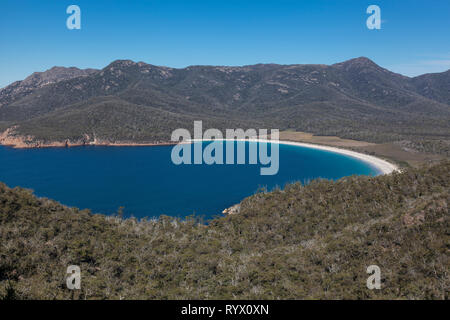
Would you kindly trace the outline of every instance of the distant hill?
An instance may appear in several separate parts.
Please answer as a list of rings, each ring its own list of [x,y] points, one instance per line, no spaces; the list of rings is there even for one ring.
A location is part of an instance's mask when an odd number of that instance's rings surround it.
[[[442,73],[432,74],[426,74],[412,79],[417,91],[422,95],[429,98],[450,105],[450,70],[447,71]]]
[[[207,124],[220,129],[242,127],[290,129],[376,142],[407,140],[422,148],[437,141],[450,141],[450,71],[410,78],[386,70],[367,58],[362,57],[331,65],[288,65],[262,64],[239,67],[211,66],[193,66],[182,69],[163,67],[127,60],[115,61],[101,70],[81,70],[74,68],[53,68],[43,73],[36,73],[24,80],[14,83],[0,91],[0,129],[15,127],[7,133],[11,136],[29,136],[33,140],[46,142],[67,140],[74,141],[86,140],[86,136],[112,142],[123,141],[145,142],[168,141],[173,130],[179,127],[191,127],[193,120],[204,120]]]
[[[95,69],[86,69],[82,70],[74,67],[69,68],[61,67],[54,67],[44,72],[35,72],[24,80],[15,82],[8,86],[0,90],[0,106],[9,104],[32,93],[35,90],[51,84],[81,76],[86,76],[96,71]]]

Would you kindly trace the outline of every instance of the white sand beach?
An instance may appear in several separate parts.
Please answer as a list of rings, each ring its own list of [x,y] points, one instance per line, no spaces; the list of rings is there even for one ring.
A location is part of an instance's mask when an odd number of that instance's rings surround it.
[[[369,155],[345,149],[328,146],[313,144],[299,142],[285,141],[278,140],[278,141],[263,139],[235,139],[234,141],[245,141],[253,142],[274,143],[304,147],[318,149],[337,153],[349,156],[358,159],[367,163],[371,165],[380,171],[382,175],[391,173],[400,169],[397,166],[387,161],[374,156]],[[232,139],[216,139],[222,141],[233,141]],[[201,140],[193,139],[189,142],[194,142],[201,141]],[[212,141],[210,140],[202,140],[204,141]]]
[[[285,144],[304,147],[319,149],[337,153],[353,157],[368,163],[376,168],[381,171],[381,174],[389,174],[393,172],[398,170],[397,166],[387,161],[374,156],[369,155],[345,149],[327,146],[311,144],[298,142],[284,141],[279,141],[280,144]],[[269,142],[274,143],[267,139],[265,142]]]

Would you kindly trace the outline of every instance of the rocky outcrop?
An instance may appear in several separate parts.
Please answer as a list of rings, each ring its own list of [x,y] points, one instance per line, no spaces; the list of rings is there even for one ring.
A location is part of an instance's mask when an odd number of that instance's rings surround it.
[[[240,204],[236,204],[236,205],[230,207],[224,210],[223,211],[222,213],[226,215],[230,215],[237,214],[240,212]]]

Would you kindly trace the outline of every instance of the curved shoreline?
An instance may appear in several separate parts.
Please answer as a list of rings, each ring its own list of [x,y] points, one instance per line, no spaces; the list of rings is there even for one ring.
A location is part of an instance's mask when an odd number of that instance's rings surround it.
[[[380,158],[350,150],[346,149],[343,149],[335,147],[318,145],[306,143],[286,141],[280,141],[281,144],[293,145],[303,147],[318,149],[337,153],[349,156],[360,160],[374,167],[380,171],[380,175],[389,174],[395,171],[399,170],[398,166]]]
[[[396,165],[380,158],[346,149],[323,145],[299,142],[279,140],[259,139],[252,138],[250,139],[215,139],[219,141],[245,141],[252,142],[275,143],[309,148],[322,150],[336,153],[352,157],[362,161],[377,169],[381,175],[389,174],[400,169]],[[71,142],[67,141],[63,142],[56,142],[45,144],[40,143],[36,144],[32,144],[24,143],[23,137],[12,139],[5,139],[8,133],[8,130],[0,135],[0,145],[13,147],[14,148],[50,148],[90,146],[110,146],[114,147],[135,146],[165,146],[176,145],[178,142],[160,142],[148,143],[118,142],[96,141],[86,143],[82,142]],[[196,139],[192,139],[184,143],[204,141],[212,141],[214,140]]]
[[[280,140],[256,139],[215,139],[221,141],[245,141],[252,142],[275,143],[281,144],[322,150],[332,152],[352,157],[362,161],[370,165],[380,171],[379,175],[391,174],[393,172],[399,170],[398,166],[380,158],[350,150],[334,147],[329,146],[298,142]],[[188,142],[210,141],[214,141],[212,140],[193,139]]]

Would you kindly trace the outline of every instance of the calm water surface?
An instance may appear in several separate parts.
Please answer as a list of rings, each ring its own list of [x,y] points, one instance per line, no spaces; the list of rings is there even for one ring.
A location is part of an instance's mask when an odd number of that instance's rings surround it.
[[[19,186],[32,189],[37,196],[54,199],[66,205],[90,209],[96,213],[114,214],[120,206],[125,207],[125,216],[151,217],[163,214],[183,217],[194,213],[209,218],[220,213],[226,208],[253,194],[261,187],[266,187],[270,190],[277,186],[282,187],[287,183],[298,181],[303,183],[319,177],[333,179],[351,175],[377,175],[378,170],[360,160],[326,151],[287,145],[279,145],[280,164],[278,174],[273,176],[260,176],[260,165],[174,165],[171,160],[172,146],[144,147],[104,147],[96,146],[65,148],[27,149],[16,149],[0,146],[0,180],[11,187]]]

